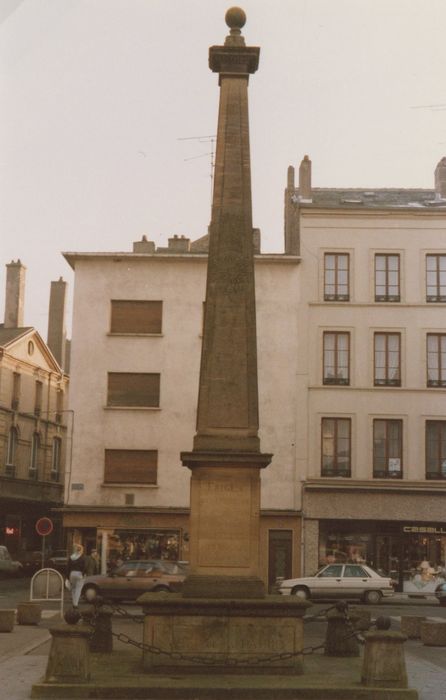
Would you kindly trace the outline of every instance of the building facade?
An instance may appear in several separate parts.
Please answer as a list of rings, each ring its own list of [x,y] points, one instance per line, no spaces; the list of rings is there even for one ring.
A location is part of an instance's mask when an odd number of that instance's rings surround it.
[[[298,339],[299,375],[296,390],[306,407],[298,421],[299,443],[304,446],[295,465],[302,482],[303,563],[307,574],[330,561],[363,561],[393,577],[399,589],[409,593],[432,592],[446,555],[446,158],[437,165],[435,190],[335,190],[311,188],[311,164],[307,157],[301,164],[298,188],[294,186],[291,168],[285,198],[287,248],[302,255],[299,284]]]
[[[12,555],[17,556],[23,551],[42,549],[42,539],[35,530],[36,521],[43,516],[53,519],[54,531],[46,537],[46,548],[59,546],[63,536],[60,516],[52,511],[63,503],[64,474],[67,449],[67,426],[70,422],[67,411],[68,378],[56,360],[48,346],[34,328],[23,326],[23,312],[25,268],[19,261],[7,265],[5,321],[0,327],[0,540],[7,547]]]
[[[262,473],[261,554],[263,578],[271,585],[277,576],[310,574],[327,561],[364,561],[394,578],[401,591],[420,592],[431,590],[446,554],[446,159],[437,166],[435,190],[340,190],[312,188],[311,163],[306,156],[300,167],[298,185],[290,167],[285,195],[285,254],[259,254],[259,231],[254,231],[257,253],[255,257],[261,450],[274,453],[272,464]],[[190,448],[195,425],[207,254],[207,236],[194,242],[175,236],[164,249],[145,239],[134,244],[133,253],[65,253],[65,257],[75,271],[71,407],[76,417],[71,476],[67,486],[64,522],[71,538],[101,547],[103,564],[124,556],[188,558],[189,472],[180,464],[180,452]]]
[[[70,404],[75,416],[72,470],[67,490],[63,521],[71,536],[89,547],[99,546],[103,564],[127,556],[139,556],[189,559],[189,470],[181,465],[180,452],[191,448],[195,427],[207,259],[205,239],[195,245],[183,238],[171,238],[168,248],[156,250],[151,241],[136,242],[133,253],[68,253],[64,255],[75,271]],[[299,257],[283,255],[257,255],[256,260],[258,346],[261,440],[262,450],[275,453],[272,464],[262,473],[262,567],[264,579],[273,581],[277,575],[298,568],[300,536],[295,477],[295,431],[296,397],[291,384],[297,371],[296,341],[297,327],[290,327],[285,338],[282,332],[290,316],[298,315],[297,280]]]

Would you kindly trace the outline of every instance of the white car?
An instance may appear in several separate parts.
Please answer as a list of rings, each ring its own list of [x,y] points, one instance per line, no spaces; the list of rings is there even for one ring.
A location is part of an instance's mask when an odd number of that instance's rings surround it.
[[[348,599],[352,598],[359,599],[371,604],[377,604],[384,597],[392,596],[394,592],[392,579],[381,576],[368,566],[360,564],[351,564],[335,563],[322,567],[315,576],[292,579],[282,581],[278,591],[283,595],[296,595],[303,599],[337,599],[341,598]]]

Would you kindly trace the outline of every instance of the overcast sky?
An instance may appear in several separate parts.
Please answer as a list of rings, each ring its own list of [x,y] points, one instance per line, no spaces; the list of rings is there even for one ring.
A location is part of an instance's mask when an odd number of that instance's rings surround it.
[[[0,0],[0,309],[4,310],[5,263],[19,258],[28,266],[25,323],[36,326],[45,338],[50,281],[63,275],[73,289],[73,276],[60,251],[125,251],[144,234],[162,246],[173,233],[197,238],[206,232],[210,214],[210,143],[183,138],[216,134],[219,79],[207,69],[208,46],[223,43],[227,30],[223,17],[231,0]],[[446,10],[445,0],[244,0],[247,22],[243,30],[247,44],[261,46],[260,69],[249,81],[254,225],[261,228],[263,251],[283,252],[283,192],[288,164],[297,165],[307,152],[312,160],[314,186],[433,187],[434,168],[446,151],[446,88],[444,79]]]

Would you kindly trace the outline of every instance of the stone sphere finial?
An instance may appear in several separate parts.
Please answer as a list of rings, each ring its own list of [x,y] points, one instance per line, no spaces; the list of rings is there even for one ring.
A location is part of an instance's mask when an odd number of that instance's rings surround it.
[[[227,25],[230,29],[236,29],[240,30],[244,26],[246,22],[246,15],[243,9],[236,7],[232,7],[227,10],[225,16],[225,21]]]

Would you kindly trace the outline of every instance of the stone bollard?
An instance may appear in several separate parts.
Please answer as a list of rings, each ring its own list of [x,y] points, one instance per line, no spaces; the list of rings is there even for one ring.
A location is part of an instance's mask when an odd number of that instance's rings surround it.
[[[37,625],[41,621],[42,613],[42,607],[38,603],[28,602],[18,603],[17,610],[17,623],[20,625]]]
[[[446,622],[435,622],[425,621],[421,623],[421,642],[427,646],[446,646]]]
[[[0,632],[10,632],[13,630],[15,619],[15,609],[0,609]]]
[[[77,624],[80,619],[80,614],[74,610],[70,610],[64,615],[67,625],[60,625],[50,629],[52,637],[45,678],[45,683],[84,683],[90,680],[90,660],[88,640],[91,634],[91,628]]]
[[[401,616],[401,632],[406,635],[410,639],[419,639],[421,635],[421,623],[426,621],[426,617],[422,616]]]
[[[364,635],[366,640],[361,677],[362,684],[371,687],[404,688],[408,686],[403,644],[407,639],[406,635],[399,632],[390,631],[390,617],[379,617],[376,622],[377,629]]]
[[[102,604],[102,602],[96,603],[82,612],[82,618],[84,622],[94,629],[90,638],[89,647],[91,652],[113,652],[113,647],[112,626],[111,621],[113,612],[111,608]]]
[[[352,627],[356,621],[356,616],[350,616],[350,625],[346,618],[347,604],[338,604],[335,610],[329,611],[327,615],[327,629],[325,643],[325,655],[336,657],[355,657],[359,656],[359,647],[358,642],[353,633]]]

